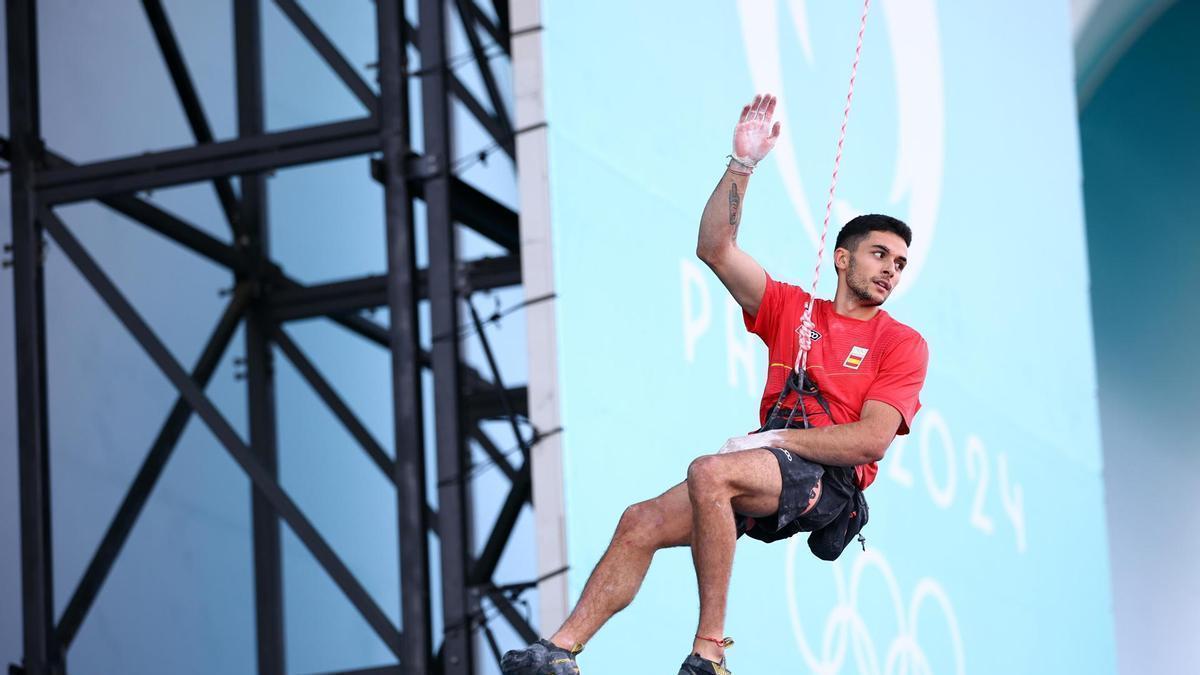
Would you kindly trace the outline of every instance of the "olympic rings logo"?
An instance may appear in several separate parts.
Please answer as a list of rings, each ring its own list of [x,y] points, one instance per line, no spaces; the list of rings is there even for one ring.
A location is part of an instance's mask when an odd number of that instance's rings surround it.
[[[923,607],[930,601],[940,609],[951,639],[956,675],[965,675],[965,657],[957,619],[948,596],[938,583],[928,577],[918,580],[906,609],[898,584],[887,560],[874,549],[856,556],[850,573],[849,590],[841,562],[833,562],[832,567],[838,602],[827,615],[822,633],[819,656],[809,641],[801,619],[798,606],[795,568],[800,537],[793,537],[788,541],[785,575],[789,614],[799,650],[809,670],[816,675],[838,675],[845,664],[848,646],[852,649],[857,671],[862,675],[934,675],[928,657],[920,642],[918,630]],[[880,653],[870,632],[870,627],[858,611],[859,588],[864,574],[870,567],[877,570],[886,586],[894,609],[897,634],[886,647],[881,671]]]

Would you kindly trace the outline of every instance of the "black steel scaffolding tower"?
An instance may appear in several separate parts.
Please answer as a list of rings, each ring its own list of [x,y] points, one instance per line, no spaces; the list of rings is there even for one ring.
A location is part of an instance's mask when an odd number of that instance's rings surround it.
[[[233,0],[238,136],[216,142],[161,0],[141,2],[196,142],[195,146],[83,164],[73,163],[45,146],[40,132],[36,0],[6,0],[10,129],[0,148],[11,169],[12,221],[11,265],[14,271],[24,660],[12,671],[32,675],[67,672],[70,647],[193,413],[202,421],[251,481],[258,671],[271,674],[285,673],[280,523],[291,529],[397,659],[396,665],[369,672],[472,674],[477,671],[473,647],[479,634],[496,657],[500,648],[481,608],[485,602],[525,640],[537,635],[514,606],[515,594],[532,586],[497,587],[493,575],[522,508],[530,501],[529,445],[537,439],[517,426],[527,408],[525,388],[504,386],[478,314],[464,300],[474,291],[520,285],[518,215],[455,175],[451,147],[450,103],[459,102],[490,136],[496,149],[513,157],[515,133],[484,42],[508,54],[511,34],[506,0],[418,0],[414,27],[399,0],[376,0],[378,87],[366,82],[295,0],[272,0],[370,114],[361,118],[272,133],[265,132],[260,0]],[[45,306],[42,246],[48,234],[179,393],[61,617],[54,614],[52,567]],[[396,488],[403,631],[396,627],[278,482],[273,349],[282,352]],[[271,260],[264,178],[272,169],[369,154],[372,174],[384,187],[388,273],[309,286],[290,278]],[[57,215],[57,205],[94,200],[228,270],[234,285],[227,306],[190,371],[177,360]],[[396,458],[391,458],[284,329],[289,321],[324,317],[390,352]],[[147,189],[211,181],[232,234],[230,245],[138,196]],[[238,326],[244,325],[249,438],[242,439],[204,392]],[[479,444],[512,483],[485,542],[471,541],[468,438]],[[418,341],[418,302],[429,301],[433,336],[462,336],[461,325],[474,326],[469,339],[480,339],[489,365],[482,373],[461,361],[459,339],[435,339],[427,352]],[[465,34],[487,98],[479,101],[447,62],[448,35],[455,20]],[[517,467],[487,437],[480,420],[509,419],[527,462]],[[467,261],[456,250],[455,228],[469,227],[502,247],[507,255]],[[413,202],[424,201],[429,267],[415,265]],[[435,447],[426,448],[421,398],[432,396],[436,407]],[[438,510],[428,506],[425,458],[436,461]],[[410,121],[419,111],[425,150],[417,154],[410,144]],[[439,587],[431,583],[429,532],[440,547]],[[387,306],[390,326],[364,317],[360,310]],[[432,626],[429,609],[435,593],[440,598],[444,626]],[[409,101],[409,79],[420,78],[420,101]],[[422,392],[422,372],[432,371],[433,392]],[[409,47],[420,53],[419,65],[409,64]]]

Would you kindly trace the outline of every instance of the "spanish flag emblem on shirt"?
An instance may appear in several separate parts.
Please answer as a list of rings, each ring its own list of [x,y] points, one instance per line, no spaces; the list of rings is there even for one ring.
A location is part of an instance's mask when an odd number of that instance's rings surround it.
[[[861,364],[868,352],[867,348],[856,346],[854,346],[844,362],[843,367],[857,370]]]

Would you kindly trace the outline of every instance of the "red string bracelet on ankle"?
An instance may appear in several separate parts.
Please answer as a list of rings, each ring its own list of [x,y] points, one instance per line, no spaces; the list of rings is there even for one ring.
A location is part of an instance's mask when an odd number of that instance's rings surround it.
[[[697,634],[695,637],[698,639],[709,641],[714,643],[723,648],[728,648],[734,645],[734,641],[732,638],[728,637],[721,639],[710,637],[701,636]]]

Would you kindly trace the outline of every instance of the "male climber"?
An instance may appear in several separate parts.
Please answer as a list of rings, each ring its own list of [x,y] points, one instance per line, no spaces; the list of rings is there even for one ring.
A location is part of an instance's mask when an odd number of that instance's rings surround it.
[[[809,531],[809,546],[818,557],[834,560],[864,524],[868,512],[861,492],[875,479],[877,464],[896,434],[907,434],[917,409],[929,355],[923,337],[879,308],[902,279],[911,230],[900,220],[880,215],[859,216],[845,225],[837,237],[834,259],[838,280],[834,301],[817,300],[812,310],[807,378],[793,372],[801,338],[797,330],[810,295],[798,287],[776,281],[736,243],[742,203],[752,171],[776,143],[781,124],[771,122],[777,99],[765,94],[745,107],[734,130],[732,159],[703,211],[696,254],[710,267],[744,311],[746,328],[762,338],[770,351],[758,433],[729,439],[716,454],[701,456],[690,463],[685,480],[656,498],[627,507],[607,550],[592,573],[571,615],[551,637],[504,655],[501,666],[504,675],[563,675],[580,673],[574,657],[607,620],[633,601],[657,549],[690,545],[701,599],[699,625],[679,675],[727,675],[724,651],[733,641],[722,637],[735,542],[742,533],[768,543]]]

